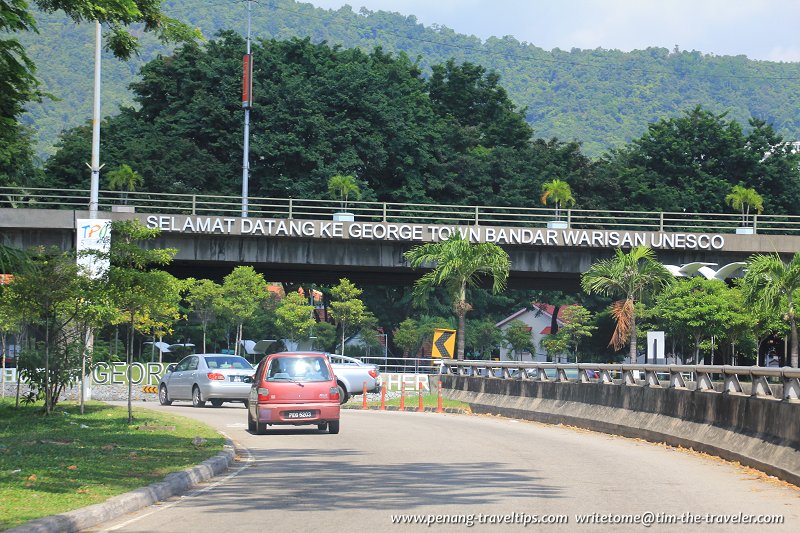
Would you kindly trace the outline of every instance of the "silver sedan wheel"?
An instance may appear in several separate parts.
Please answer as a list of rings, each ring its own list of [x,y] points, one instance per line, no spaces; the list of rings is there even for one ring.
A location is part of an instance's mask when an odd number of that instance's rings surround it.
[[[204,407],[206,403],[202,399],[200,390],[198,386],[194,386],[192,393],[192,405],[195,407]]]
[[[159,400],[161,405],[169,406],[172,402],[169,397],[166,385],[161,385],[159,392]]]

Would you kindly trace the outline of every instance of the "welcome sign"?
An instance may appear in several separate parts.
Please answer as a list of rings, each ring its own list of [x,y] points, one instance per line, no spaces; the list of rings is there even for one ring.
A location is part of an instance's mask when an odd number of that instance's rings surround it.
[[[600,248],[632,247],[642,245],[657,249],[696,250],[723,250],[726,238],[720,234],[698,233],[672,233],[662,232],[552,229],[520,227],[474,226],[456,226],[436,224],[411,224],[380,222],[357,222],[281,219],[161,215],[148,215],[145,220],[147,227],[171,233],[258,236],[278,238],[342,239],[380,241],[423,242],[437,242],[445,240],[456,233],[473,243],[492,243],[503,245],[554,246]]]

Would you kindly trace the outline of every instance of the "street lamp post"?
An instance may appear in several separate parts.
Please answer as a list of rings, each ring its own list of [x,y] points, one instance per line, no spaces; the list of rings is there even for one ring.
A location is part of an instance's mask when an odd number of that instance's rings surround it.
[[[250,116],[250,109],[252,105],[252,73],[253,69],[252,65],[251,42],[251,1],[247,0],[247,28],[246,51],[243,63],[243,84],[242,105],[244,109],[244,127],[243,160],[242,195],[241,216],[245,219],[248,215],[249,175],[249,138]]]
[[[101,167],[99,163],[100,124],[101,82],[101,40],[102,38],[100,21],[96,21],[95,28],[95,41],[94,90],[92,124],[92,143],[90,192],[89,211],[89,218],[96,219],[97,215],[99,200],[99,175]]]

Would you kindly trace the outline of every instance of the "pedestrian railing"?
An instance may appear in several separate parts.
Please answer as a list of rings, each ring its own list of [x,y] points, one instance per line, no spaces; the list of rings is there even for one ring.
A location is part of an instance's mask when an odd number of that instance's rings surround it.
[[[589,383],[616,385],[688,389],[687,383],[693,382],[696,391],[746,394],[741,382],[750,382],[750,396],[777,399],[771,380],[782,384],[782,401],[800,401],[800,368],[784,367],[689,365],[613,364],[595,364],[589,363],[567,364],[551,363],[443,360],[442,373],[481,377],[485,379],[514,379],[524,381]]]
[[[382,373],[436,374],[440,372],[441,359],[435,358],[385,358],[381,356],[377,357],[357,357],[363,362],[376,365]]]
[[[357,221],[407,224],[416,223],[425,224],[543,227],[553,221],[554,210],[547,208],[537,208],[353,201],[348,203],[346,211],[353,214]],[[568,229],[622,231],[732,233],[743,224],[738,214],[565,209],[562,218]],[[137,213],[174,214],[196,216],[216,216],[235,217],[241,214],[242,197],[207,194],[178,194],[100,190],[98,208],[102,211],[121,210],[120,205]],[[11,208],[88,209],[89,189],[71,189],[0,187],[0,207]],[[249,197],[248,202],[248,217],[299,219],[329,219],[334,212],[342,211],[340,202],[331,200],[286,198]],[[751,227],[755,233],[765,234],[800,235],[800,215],[751,215]]]

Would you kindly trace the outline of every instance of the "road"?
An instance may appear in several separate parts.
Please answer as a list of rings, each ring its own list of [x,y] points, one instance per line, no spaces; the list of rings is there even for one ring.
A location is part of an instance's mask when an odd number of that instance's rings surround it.
[[[640,441],[575,429],[493,417],[448,414],[343,410],[341,434],[333,435],[312,429],[279,429],[261,437],[246,430],[246,411],[239,405],[200,409],[176,403],[169,407],[137,402],[135,409],[153,408],[196,418],[222,431],[240,446],[242,460],[228,472],[189,494],[139,511],[90,531],[171,532],[205,532],[408,531],[573,531],[642,531],[642,525],[577,525],[578,515],[598,513],[594,521],[632,519],[620,517],[625,514],[656,520],[675,520],[678,525],[652,525],[653,531],[709,529],[721,531],[744,530],[754,525],[707,525],[703,520],[734,520],[743,515],[781,515],[784,524],[754,526],[772,532],[800,530],[800,490],[718,459]],[[459,524],[393,524],[393,515],[441,515],[440,520],[461,520]],[[561,525],[495,524],[492,520],[534,520],[533,515],[565,515],[570,523]],[[467,514],[485,522],[466,527]]]

